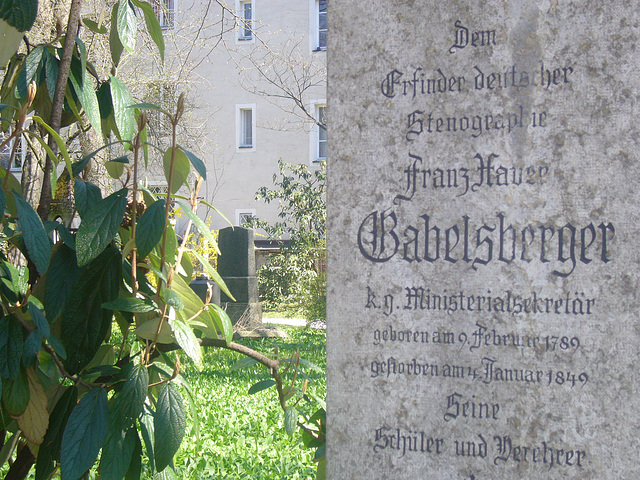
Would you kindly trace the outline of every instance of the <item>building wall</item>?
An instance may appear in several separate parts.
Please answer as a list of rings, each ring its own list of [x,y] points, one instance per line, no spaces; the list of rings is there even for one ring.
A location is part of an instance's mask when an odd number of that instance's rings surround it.
[[[286,162],[314,164],[315,126],[295,104],[293,99],[270,97],[260,93],[282,94],[279,88],[269,83],[259,71],[272,78],[280,78],[275,82],[295,90],[302,84],[293,77],[320,83],[298,95],[305,107],[313,114],[315,103],[324,104],[326,97],[326,51],[315,51],[315,0],[252,0],[253,31],[251,40],[238,41],[237,21],[228,11],[223,14],[215,4],[207,13],[208,2],[200,0],[176,0],[175,26],[166,35],[174,35],[175,43],[168,42],[168,57],[172,48],[184,52],[192,48],[189,66],[192,87],[188,97],[193,109],[193,122],[202,126],[204,134],[194,145],[208,168],[208,179],[199,194],[212,204],[233,224],[237,224],[239,211],[254,212],[261,219],[277,221],[278,205],[255,200],[256,191],[263,186],[271,187],[280,157]],[[253,119],[253,148],[238,148],[239,108],[251,107]],[[220,215],[202,210],[202,216],[211,215],[213,229],[229,226]],[[197,25],[202,25],[197,44],[190,45]],[[228,0],[229,9],[235,12],[241,3]],[[280,76],[292,67],[297,75]],[[186,25],[192,26],[188,35]],[[221,28],[227,31],[220,37]]]

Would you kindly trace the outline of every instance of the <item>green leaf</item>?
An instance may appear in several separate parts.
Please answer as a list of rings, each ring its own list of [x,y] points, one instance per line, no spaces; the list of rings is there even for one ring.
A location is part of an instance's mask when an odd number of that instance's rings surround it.
[[[0,17],[20,32],[25,32],[31,29],[36,19],[38,8],[38,0],[3,0],[0,4]]]
[[[165,176],[167,184],[171,183],[171,194],[175,194],[186,181],[190,172],[190,163],[188,157],[181,149],[171,147],[165,151],[163,158],[163,164]],[[173,153],[173,175],[170,182],[170,173],[172,158]]]
[[[53,130],[43,119],[38,116],[33,116],[32,119],[39,124],[44,127],[47,131],[54,139],[58,147],[58,148],[64,159],[70,175],[72,175],[71,160],[65,143],[58,133]],[[57,164],[57,157],[52,160]]]
[[[77,79],[74,74],[70,74],[69,78],[84,110],[92,126],[100,138],[103,136],[100,109],[96,92],[90,77],[86,68],[83,68],[81,79]]]
[[[222,308],[215,304],[209,304],[208,307],[211,315],[217,328],[222,334],[227,343],[230,343],[233,339],[233,326],[231,320],[226,312]]]
[[[149,377],[147,369],[145,365],[138,364],[134,365],[130,365],[127,370],[127,377],[121,391],[116,394],[113,399],[114,412],[117,420],[117,424],[121,430],[125,430],[132,426],[137,418],[141,415],[145,403],[149,381]]]
[[[38,215],[30,204],[23,200],[20,195],[14,194],[17,209],[24,240],[27,250],[39,273],[42,275],[47,271],[51,255],[51,242]]]
[[[135,433],[134,440],[134,447],[128,469],[125,475],[125,480],[139,480],[141,477],[141,473],[142,465],[141,461],[142,453],[142,445],[139,437],[135,429],[130,429]]]
[[[183,350],[192,360],[198,369],[198,370],[202,370],[202,353],[200,345],[191,327],[179,319],[168,320],[177,342]],[[182,314],[178,313],[176,314],[178,317]]]
[[[213,329],[213,334],[214,338],[217,338],[215,326],[208,310],[204,308],[204,304],[202,301],[189,285],[178,275],[174,275],[172,283],[172,288],[174,292],[178,294],[183,303],[184,307],[180,313],[184,318],[197,320]]]
[[[42,61],[45,48],[43,46],[39,46],[34,49],[31,52],[27,57],[25,61],[24,70],[25,77],[24,78],[24,83],[21,81],[18,87],[20,96],[22,98],[26,98],[28,92],[27,89],[30,83],[34,81],[39,84],[37,77],[38,71],[42,68],[43,64]]]
[[[206,181],[206,168],[202,160],[200,159],[192,153],[182,147],[179,148],[187,155],[190,162],[193,166],[199,175]]]
[[[164,300],[166,304],[172,307],[177,311],[180,311],[184,309],[184,304],[182,300],[178,294],[174,291],[170,289],[164,289]]]
[[[20,416],[27,408],[30,398],[30,393],[27,375],[25,369],[21,369],[15,379],[2,379],[2,398],[6,412],[15,417]]]
[[[77,266],[75,252],[70,248],[64,244],[59,246],[53,255],[50,268],[45,279],[45,288],[44,303],[47,316],[52,322],[55,321],[62,310],[68,299],[73,287],[80,276],[82,270]]]
[[[211,231],[207,226],[188,205],[184,204],[183,202],[177,201],[177,202],[199,231],[212,246],[213,246],[219,255],[220,253],[217,243]]]
[[[83,397],[71,413],[64,431],[62,443],[64,447],[61,452],[61,472],[63,480],[76,480],[93,465],[104,442],[107,433],[109,413],[108,399],[105,390],[101,388],[94,388]]]
[[[120,139],[126,141],[131,141],[135,134],[135,118],[134,111],[128,107],[134,103],[131,94],[124,83],[114,76],[110,76],[110,83],[115,122],[117,127]]]
[[[50,416],[49,426],[44,438],[44,440],[38,451],[35,474],[35,480],[47,480],[53,472],[55,468],[55,461],[60,461],[62,438],[68,419],[77,403],[77,387],[67,387],[55,406]]]
[[[51,346],[54,351],[62,360],[66,360],[67,358],[66,350],[60,340],[55,336],[52,333],[47,340],[47,343]]]
[[[94,184],[80,180],[81,179],[76,178],[74,183],[75,203],[79,216],[83,219],[88,210],[94,205],[102,200],[101,190]]]
[[[235,301],[234,297],[229,290],[224,281],[217,271],[201,254],[194,250],[190,250],[190,253],[194,255],[205,269],[210,279],[214,281],[228,297]]]
[[[117,24],[118,34],[121,42],[124,47],[129,53],[133,53],[135,49],[137,33],[137,19],[134,11],[130,4],[129,0],[119,0],[117,15]]]
[[[267,379],[258,382],[250,387],[248,391],[249,394],[252,395],[259,392],[267,389],[277,384],[276,383],[273,379]]]
[[[124,171],[124,164],[120,162],[113,161],[109,161],[105,163],[105,167],[110,177],[116,180],[120,178]]]
[[[118,67],[124,48],[120,39],[118,31],[118,15],[119,5],[117,2],[113,7],[111,17],[111,26],[109,40],[109,44],[112,61],[115,67]]]
[[[152,472],[155,468],[154,463],[154,453],[153,449],[154,441],[154,417],[153,413],[148,406],[145,406],[143,413],[140,417],[139,422],[141,435],[145,445],[147,456],[149,460]]]
[[[128,469],[136,445],[137,431],[135,428],[128,429],[124,435],[119,429],[118,431],[112,430],[110,425],[109,431],[104,445],[102,451],[100,466],[101,480],[122,480]]]
[[[24,343],[23,350],[22,360],[22,364],[27,367],[37,366],[39,360],[38,356],[39,350],[40,352],[43,336],[36,328],[28,336]]]
[[[80,224],[76,238],[76,249],[79,266],[84,266],[103,252],[104,250],[114,238],[123,219],[127,203],[127,196],[128,190],[124,188],[112,194],[108,197],[91,206],[90,210],[86,212],[81,224]]]
[[[161,57],[161,61],[164,62],[164,57],[165,45],[163,32],[153,7],[147,2],[136,0],[132,0],[135,5],[142,9],[149,34],[156,45],[159,51]]]
[[[97,34],[105,34],[109,32],[104,24],[100,25],[98,25],[98,23],[94,21],[89,18],[86,17],[82,19],[82,21],[87,28],[93,32]]]
[[[87,266],[74,286],[60,318],[60,339],[67,353],[67,358],[64,363],[67,372],[73,375],[78,373],[91,361],[110,328],[114,312],[102,308],[102,304],[117,299],[122,276],[121,258],[119,250],[115,247],[109,246],[102,254]]]
[[[159,472],[163,471],[171,462],[181,443],[185,430],[185,412],[183,399],[177,389],[173,384],[169,383],[164,385],[160,391],[158,397],[157,408],[154,419],[154,429],[155,433],[154,446],[154,454],[156,470]]]
[[[20,362],[23,354],[24,338],[22,328],[18,320],[11,316],[5,316],[0,319],[0,376],[4,379],[13,379],[17,378],[20,372]]]
[[[136,242],[138,254],[141,258],[145,258],[155,247],[161,240],[165,225],[165,200],[159,200],[148,206],[142,215],[137,221]]]
[[[43,312],[35,305],[30,301],[28,304],[28,310],[36,327],[39,331],[44,337],[48,337],[50,334],[50,327],[48,322]]]
[[[104,303],[102,304],[102,308],[134,313],[141,313],[153,311],[158,309],[157,305],[150,298],[143,298],[125,297],[123,298],[119,298],[113,301]]]
[[[255,365],[259,363],[258,361],[250,357],[243,357],[237,362],[233,365],[231,367],[231,371],[236,371]]]
[[[297,427],[297,423],[299,414],[295,407],[288,407],[284,414],[284,425],[286,433],[290,436],[294,434]]]

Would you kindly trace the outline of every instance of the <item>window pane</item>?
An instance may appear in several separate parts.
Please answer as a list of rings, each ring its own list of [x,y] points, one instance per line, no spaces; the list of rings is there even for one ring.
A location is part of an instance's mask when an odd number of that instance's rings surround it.
[[[240,147],[253,147],[252,134],[252,110],[248,109],[244,109],[240,111],[241,115],[241,119],[240,120],[241,124]]]
[[[242,34],[242,38],[251,38],[252,36],[251,26],[252,22],[251,23],[252,17],[252,4],[249,2],[242,4],[243,10],[242,15],[244,24]]]

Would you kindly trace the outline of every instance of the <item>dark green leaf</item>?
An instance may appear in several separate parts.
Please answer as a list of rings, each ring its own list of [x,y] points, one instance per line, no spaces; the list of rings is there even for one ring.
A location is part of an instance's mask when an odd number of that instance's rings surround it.
[[[55,222],[58,223],[56,229],[60,237],[66,246],[75,251],[75,236],[71,234],[65,225],[61,223]]]
[[[158,309],[157,305],[150,298],[141,298],[125,297],[123,298],[119,298],[113,301],[102,304],[102,308],[112,310],[135,313],[141,313],[153,311]]]
[[[117,22],[118,34],[121,42],[125,49],[131,53],[133,53],[136,44],[137,30],[137,19],[134,11],[130,4],[129,0],[119,0],[117,15]]]
[[[6,203],[5,193],[3,189],[1,187],[0,189],[0,212],[4,212],[5,211]]]
[[[114,115],[115,121],[119,134],[119,139],[127,141],[131,141],[135,134],[135,120],[134,111],[128,107],[134,103],[131,95],[125,84],[115,77],[111,75],[110,81]]]
[[[102,452],[100,464],[101,480],[121,480],[127,472],[136,444],[137,430],[131,427],[125,434],[119,430],[112,430],[110,425],[109,431]]]
[[[165,224],[165,200],[159,200],[147,207],[143,214],[137,221],[136,242],[138,254],[141,258],[145,258],[161,240]]]
[[[152,472],[155,468],[154,463],[154,452],[153,448],[155,435],[154,432],[154,415],[148,406],[145,406],[143,413],[139,419],[140,431],[145,445],[147,456],[149,460]]]
[[[39,273],[43,275],[46,273],[51,255],[51,243],[40,218],[31,205],[22,199],[20,195],[14,194],[24,240],[27,250]]]
[[[47,480],[53,472],[55,468],[55,462],[60,460],[62,440],[63,433],[69,417],[77,402],[77,387],[67,387],[55,406],[50,416],[49,425],[42,444],[39,448],[36,463],[35,480]]]
[[[83,219],[85,215],[90,208],[102,200],[101,190],[94,184],[80,180],[81,179],[76,178],[74,183],[75,203],[79,216]]]
[[[41,348],[43,336],[36,328],[28,336],[24,343],[23,350],[22,360],[22,364],[26,367],[31,367],[37,365],[39,361],[38,354]]]
[[[187,155],[190,162],[193,166],[199,175],[206,181],[206,168],[202,160],[196,156],[192,153],[182,147],[179,148]]]
[[[154,429],[155,433],[154,450],[155,465],[158,472],[162,471],[169,465],[178,449],[182,440],[185,430],[185,412],[183,400],[177,389],[173,384],[169,383],[164,385],[159,392],[156,413],[154,419]]]
[[[18,376],[20,369],[20,362],[23,352],[24,340],[22,327],[17,319],[11,316],[5,316],[0,319],[0,376],[4,379],[14,379]]]
[[[171,166],[173,160],[173,175],[171,181],[171,194],[175,194],[186,181],[190,172],[190,163],[188,157],[181,149],[171,147],[165,151],[163,158],[163,163],[165,178],[169,184]]]
[[[2,399],[7,412],[12,416],[16,417],[21,415],[26,409],[30,399],[30,393],[27,374],[24,369],[20,369],[16,379],[2,379]]]
[[[0,18],[4,19],[9,24],[20,32],[25,32],[31,29],[36,19],[38,8],[38,0],[3,0],[0,4]]]
[[[67,359],[66,351],[63,345],[59,339],[55,336],[52,333],[47,340],[47,342],[52,348],[57,355],[63,360]]]
[[[299,415],[297,409],[294,407],[288,407],[284,414],[284,425],[286,433],[290,436],[294,435],[297,425],[298,417]]]
[[[111,27],[109,39],[109,44],[112,61],[116,68],[119,64],[121,57],[124,48],[120,39],[118,31],[118,15],[119,5],[117,2],[113,7],[111,17]]]
[[[161,61],[164,62],[164,54],[165,48],[163,32],[153,7],[148,2],[136,0],[132,0],[135,5],[142,9],[149,34],[156,45],[159,51],[161,57]]]
[[[184,304],[182,300],[178,294],[172,290],[168,289],[164,291],[164,300],[166,304],[176,309],[176,311],[180,311],[184,309]]]
[[[48,95],[51,101],[53,102],[57,78],[59,73],[59,60],[48,50],[50,49],[45,49],[43,57],[45,61],[45,83]]]
[[[124,188],[91,206],[80,224],[76,238],[76,250],[79,266],[84,266],[103,252],[115,236],[122,221],[127,204],[127,196],[128,190]]]
[[[142,413],[146,397],[149,380],[148,372],[146,366],[138,364],[128,366],[127,378],[120,392],[115,395],[113,399],[113,409],[112,416],[116,425],[120,431],[126,430],[133,425],[135,421]]]
[[[76,261],[75,252],[65,244],[59,246],[53,255],[50,268],[45,279],[45,290],[44,303],[47,316],[53,322],[62,310],[75,284],[80,276],[82,270],[77,266]]]
[[[38,84],[38,73],[42,67],[44,47],[38,46],[28,55],[25,61],[24,68],[19,77],[16,91],[18,98],[24,99],[27,97],[29,84],[34,81]]]
[[[134,448],[129,465],[128,469],[125,476],[125,480],[139,480],[141,477],[141,473],[142,465],[141,461],[142,453],[142,445],[139,437],[136,430],[132,429],[131,431],[135,432],[134,441],[135,443]]]
[[[250,387],[248,391],[249,394],[251,395],[267,389],[277,384],[276,383],[273,379],[267,379],[258,382]]]
[[[86,67],[85,66],[80,74],[80,78],[78,78],[74,75],[70,75],[69,78],[74,88],[76,94],[88,118],[91,125],[99,136],[99,137],[103,137],[100,109],[96,92]]]
[[[94,21],[86,17],[82,19],[82,21],[87,28],[93,32],[99,34],[106,34],[108,31],[105,25],[99,25]]]
[[[102,304],[117,299],[122,276],[121,259],[120,251],[116,247],[109,246],[101,255],[87,266],[74,286],[60,318],[61,329],[60,334],[60,339],[67,353],[67,358],[64,363],[66,370],[71,374],[77,374],[90,362],[109,330],[114,312],[102,308]]]
[[[40,332],[43,336],[48,337],[50,333],[50,327],[46,317],[42,311],[33,303],[29,301],[28,306],[29,312],[36,327]]]
[[[61,470],[62,478],[66,480],[76,480],[87,470],[92,466],[104,442],[107,433],[109,412],[107,395],[103,388],[94,388],[83,397],[71,413],[64,431],[62,443],[64,447],[61,452]]]

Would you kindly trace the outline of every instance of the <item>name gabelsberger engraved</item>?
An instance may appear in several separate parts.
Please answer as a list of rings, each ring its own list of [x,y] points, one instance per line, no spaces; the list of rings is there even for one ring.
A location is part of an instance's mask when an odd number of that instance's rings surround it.
[[[423,261],[430,263],[442,261],[454,264],[460,261],[470,264],[474,271],[495,261],[509,264],[516,262],[549,264],[554,267],[552,274],[565,278],[573,273],[578,264],[588,264],[595,260],[604,263],[611,262],[608,244],[615,235],[614,224],[603,222],[596,226],[592,223],[580,227],[568,222],[562,226],[537,222],[523,226],[507,224],[504,213],[497,213],[495,222],[476,225],[468,215],[464,215],[450,226],[444,227],[429,214],[419,215],[412,224],[401,226],[394,209],[370,212],[362,221],[357,232],[357,246],[363,257],[374,263],[385,263],[395,258],[410,263]]]

